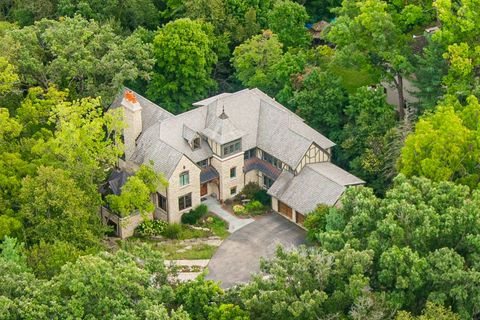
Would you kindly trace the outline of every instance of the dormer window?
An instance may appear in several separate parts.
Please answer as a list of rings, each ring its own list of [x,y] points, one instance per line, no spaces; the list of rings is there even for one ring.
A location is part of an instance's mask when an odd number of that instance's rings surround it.
[[[200,139],[201,138],[197,137],[193,139],[192,146],[193,150],[196,150],[200,148]]]

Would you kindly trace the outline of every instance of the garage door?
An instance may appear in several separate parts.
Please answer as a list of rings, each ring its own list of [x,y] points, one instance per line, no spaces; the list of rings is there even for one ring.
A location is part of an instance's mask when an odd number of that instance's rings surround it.
[[[289,218],[290,219],[292,219],[292,208],[283,203],[284,202],[278,201],[278,209],[279,213],[280,213],[285,216]]]
[[[305,217],[304,215],[298,212],[296,212],[296,223],[302,225],[303,227]]]

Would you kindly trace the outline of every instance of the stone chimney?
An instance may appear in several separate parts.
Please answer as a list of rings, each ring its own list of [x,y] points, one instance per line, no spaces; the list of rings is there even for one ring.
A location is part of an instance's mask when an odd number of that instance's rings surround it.
[[[136,140],[142,131],[142,108],[137,99],[134,92],[127,90],[124,95],[121,104],[124,110],[124,119],[126,126],[124,130],[125,157],[126,160],[128,160],[134,152],[136,144]]]

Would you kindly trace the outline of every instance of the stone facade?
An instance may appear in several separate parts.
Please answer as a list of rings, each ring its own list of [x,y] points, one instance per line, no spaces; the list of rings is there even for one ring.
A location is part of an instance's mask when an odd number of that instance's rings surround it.
[[[218,172],[220,177],[219,194],[219,200],[223,201],[230,198],[234,196],[242,190],[244,186],[243,171],[244,157],[243,153],[240,153],[224,159],[222,159],[216,156],[212,156],[211,164]],[[234,177],[231,177],[231,170],[234,169],[235,173]]]
[[[136,213],[126,217],[121,217],[111,212],[105,207],[101,207],[100,211],[100,215],[103,223],[111,226],[115,228],[116,235],[122,239],[127,238],[133,236],[135,228],[142,222],[145,221],[143,217],[140,213]],[[153,219],[153,213],[151,213],[146,215],[148,219]]]
[[[168,222],[180,222],[182,214],[194,208],[200,204],[200,168],[185,156],[183,156],[169,179],[169,184],[165,195],[167,199],[167,204]],[[191,201],[192,205],[182,210],[179,207],[179,198],[189,194],[191,194]],[[180,182],[180,174],[187,171],[189,175],[189,184],[181,186]]]

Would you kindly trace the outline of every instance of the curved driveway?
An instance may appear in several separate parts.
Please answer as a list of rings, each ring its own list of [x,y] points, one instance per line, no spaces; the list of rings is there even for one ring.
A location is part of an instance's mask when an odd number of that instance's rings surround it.
[[[209,273],[205,278],[220,281],[223,288],[227,288],[239,283],[244,283],[250,281],[251,275],[253,273],[259,272],[259,267],[260,257],[272,257],[278,244],[288,248],[296,247],[304,242],[306,231],[276,213],[269,213],[232,234],[224,241],[213,256],[208,265]]]

